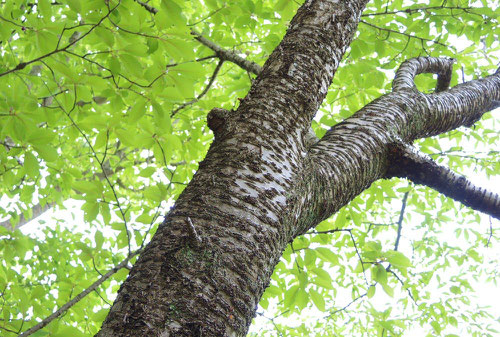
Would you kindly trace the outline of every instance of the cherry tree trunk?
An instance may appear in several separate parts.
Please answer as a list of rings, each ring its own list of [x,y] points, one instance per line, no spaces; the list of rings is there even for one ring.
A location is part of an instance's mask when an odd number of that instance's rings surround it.
[[[96,336],[245,336],[274,268],[287,244],[295,238],[334,213],[378,179],[398,175],[391,162],[394,144],[409,144],[416,138],[438,134],[463,125],[470,125],[491,107],[492,101],[500,100],[500,80],[498,74],[434,94],[424,94],[415,89],[412,78],[419,72],[434,72],[444,76],[451,68],[451,61],[436,59],[418,59],[401,68],[392,92],[371,103],[348,119],[334,127],[320,141],[310,141],[308,134],[312,119],[324,98],[339,63],[354,35],[366,0],[347,1],[309,0],[298,11],[283,40],[268,59],[249,92],[235,112],[215,108],[209,113],[207,122],[216,137],[196,173],[132,269],[100,331]]]

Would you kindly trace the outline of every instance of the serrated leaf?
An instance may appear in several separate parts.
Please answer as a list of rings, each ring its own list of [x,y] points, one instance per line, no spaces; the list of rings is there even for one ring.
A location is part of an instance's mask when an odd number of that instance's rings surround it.
[[[33,146],[36,151],[41,157],[43,159],[47,162],[53,162],[57,160],[58,158],[58,154],[56,150],[51,146],[47,144],[34,144]]]
[[[406,268],[411,267],[411,262],[405,255],[398,251],[389,251],[384,254],[388,262],[397,267],[405,269]]]
[[[320,258],[333,264],[333,265],[337,265],[339,263],[338,256],[337,254],[333,253],[330,249],[322,247],[319,247],[314,250],[318,253],[318,254]]]
[[[367,297],[370,298],[371,298],[375,295],[376,289],[376,287],[374,286],[370,286],[368,289],[367,293]]]
[[[31,178],[35,179],[38,177],[39,173],[39,165],[38,161],[34,155],[30,152],[26,152],[24,158],[24,167],[26,171],[26,172]]]
[[[300,287],[298,286],[300,285],[294,285],[287,290],[284,295],[284,306],[288,308],[289,307],[294,303],[298,292]]]
[[[382,284],[381,282],[381,284],[385,293],[391,297],[395,296],[394,295],[394,291],[393,288],[386,284]]]
[[[324,312],[325,310],[325,301],[322,295],[315,290],[311,288],[310,290],[309,288],[309,294],[314,304],[320,311]]]
[[[374,280],[379,283],[383,285],[387,284],[387,272],[385,268],[380,264],[378,264],[377,266],[376,264],[374,275]]]

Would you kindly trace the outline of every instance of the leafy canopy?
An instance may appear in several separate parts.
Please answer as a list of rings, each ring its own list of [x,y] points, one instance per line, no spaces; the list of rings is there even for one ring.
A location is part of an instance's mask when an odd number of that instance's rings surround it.
[[[292,0],[206,0],[202,1],[152,0],[145,5],[133,0],[51,1],[8,0],[0,3],[0,218],[5,226],[0,226],[0,329],[3,336],[16,336],[52,313],[149,240],[163,216],[192,176],[212,139],[204,118],[211,107],[235,108],[248,90],[254,76],[230,62],[221,65],[215,52],[193,39],[191,28],[220,46],[261,65],[279,42],[300,3]],[[312,232],[300,237],[287,249],[262,300],[254,336],[400,335],[409,330],[431,335],[462,336],[493,336],[493,311],[477,307],[471,299],[480,281],[494,281],[499,257],[493,250],[498,243],[498,234],[484,217],[426,188],[414,186],[403,180],[380,181]],[[455,57],[458,65],[451,84],[490,74],[500,56],[497,36],[499,9],[495,1],[391,1],[372,0],[364,13],[357,36],[347,52],[312,128],[319,135],[389,89],[393,72],[403,60],[420,55]],[[489,176],[499,174],[497,122],[489,113],[475,127],[420,141],[420,149],[459,172]],[[91,336],[97,332],[128,269],[122,268],[35,336]],[[427,91],[434,87],[432,76],[418,76],[418,88]],[[403,228],[398,248],[394,243],[398,227]],[[21,226],[41,212],[46,214],[25,227]]]

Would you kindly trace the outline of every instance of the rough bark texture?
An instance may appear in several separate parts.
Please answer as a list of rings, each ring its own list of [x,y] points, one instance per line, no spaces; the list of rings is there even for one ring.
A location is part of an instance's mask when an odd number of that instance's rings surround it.
[[[295,225],[286,219],[296,194],[289,192],[297,189],[296,179],[304,170],[306,149],[304,143],[312,118],[324,98],[335,71],[354,34],[366,0],[344,2],[318,0],[305,2],[292,21],[285,37],[267,61],[246,98],[242,101],[238,111],[229,112],[213,111],[209,120],[215,132],[215,139],[199,169],[132,270],[98,335],[109,336],[245,336],[257,305],[283,250],[295,232]],[[199,244],[194,238],[190,222],[203,241]]]
[[[323,99],[343,54],[353,37],[361,13],[367,1],[338,1],[314,0],[305,2],[292,21],[286,36],[267,61],[247,96],[236,112],[213,108],[208,117],[208,124],[215,135],[215,139],[199,169],[131,271],[118,296],[98,336],[245,336],[254,315],[258,301],[269,282],[273,270],[288,242],[335,212],[376,180],[387,176],[390,147],[396,141],[408,143],[417,138],[441,133],[463,125],[469,125],[478,119],[491,101],[500,99],[500,79],[497,75],[431,95],[420,93],[412,84],[415,73],[439,70],[445,76],[449,71],[434,63],[443,62],[436,59],[419,59],[414,72],[407,77],[404,70],[397,90],[380,98],[330,130],[321,140],[310,146],[307,140],[311,121]],[[447,86],[442,79],[440,90]]]
[[[406,144],[397,143],[390,149],[389,158],[391,164],[386,175],[407,178],[417,184],[421,184],[435,189],[448,197],[460,202],[464,205],[491,215],[500,220],[500,198],[497,194],[475,185],[465,177],[452,171],[448,168],[438,164],[429,157],[421,153],[414,148]]]

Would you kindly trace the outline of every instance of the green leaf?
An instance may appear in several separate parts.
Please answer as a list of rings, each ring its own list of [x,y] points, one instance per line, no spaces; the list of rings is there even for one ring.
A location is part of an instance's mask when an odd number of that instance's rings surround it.
[[[294,304],[297,296],[297,294],[300,288],[299,285],[294,285],[287,290],[284,295],[284,306],[288,308],[291,307],[292,304]]]
[[[433,321],[430,323],[436,333],[439,334],[441,333],[442,329],[440,325],[437,321]]]
[[[135,56],[128,54],[121,54],[119,58],[120,58],[121,63],[126,69],[128,71],[134,75],[138,77],[142,77],[143,73],[143,68],[141,64]]]
[[[382,286],[385,293],[391,297],[394,297],[394,292],[393,288],[386,284],[381,283]]]
[[[319,277],[314,278],[312,282],[319,286],[320,286],[326,289],[333,289],[332,281],[331,277],[328,272],[323,269],[317,268],[310,270]]]
[[[38,144],[33,144],[33,146],[37,153],[47,162],[53,162],[57,160],[58,159],[58,155],[56,149],[55,149],[51,146],[47,144],[42,144],[36,143]]]
[[[375,281],[383,285],[386,285],[387,283],[387,272],[385,268],[380,264],[378,264],[373,268],[372,269],[372,276],[374,280]]]
[[[182,26],[185,25],[185,19],[182,13],[182,9],[181,8],[175,1],[171,0],[162,0],[161,3],[161,8],[167,16],[169,21],[178,26]]]
[[[63,326],[58,329],[57,333],[54,333],[53,336],[56,337],[66,337],[70,336],[75,337],[83,337],[87,336],[87,335],[83,333],[78,329],[74,327],[68,326]]]
[[[121,70],[121,65],[119,60],[115,57],[110,57],[109,61],[108,62],[108,67],[114,75],[116,75],[120,74]]]
[[[367,294],[368,298],[372,298],[375,294],[376,288],[375,286],[370,286],[368,289]]]
[[[96,218],[99,213],[99,205],[97,202],[89,200],[82,207],[83,212],[84,210],[84,218],[86,222],[90,222],[96,219]]]
[[[26,153],[25,154],[24,161],[24,165],[26,172],[31,178],[35,179],[38,177],[39,173],[39,164],[36,158],[32,153],[28,152]]]
[[[389,251],[385,253],[388,262],[395,266],[399,268],[406,268],[411,267],[411,262],[405,255],[398,251]]]
[[[309,294],[314,304],[320,311],[324,312],[325,310],[325,301],[323,296],[315,290],[311,288],[310,290],[309,288]]]
[[[152,167],[148,167],[144,169],[139,173],[139,176],[144,177],[149,177],[154,173],[156,172],[156,168]]]
[[[80,1],[78,0],[67,0],[69,6],[73,11],[77,13],[81,13],[82,10]]]
[[[320,258],[333,264],[333,265],[337,265],[339,263],[339,259],[337,254],[333,253],[330,249],[322,247],[319,247],[314,250],[318,253],[318,254]]]
[[[97,230],[94,236],[95,243],[96,247],[96,249],[101,249],[104,241],[104,237],[102,232]]]

